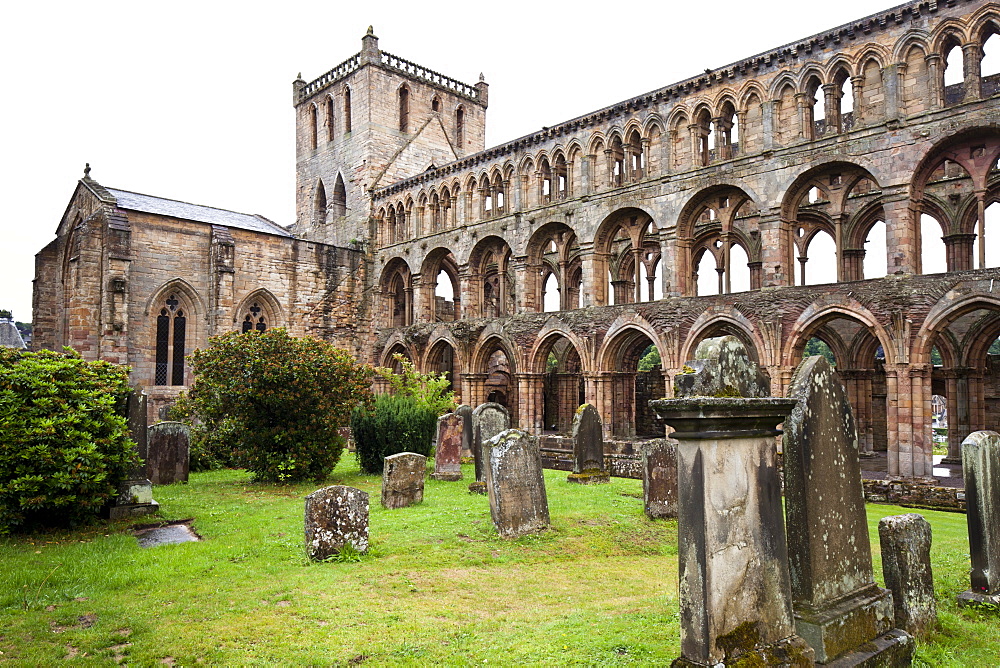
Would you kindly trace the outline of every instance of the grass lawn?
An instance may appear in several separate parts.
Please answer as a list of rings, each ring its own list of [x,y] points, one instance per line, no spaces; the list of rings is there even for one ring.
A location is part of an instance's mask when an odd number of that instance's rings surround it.
[[[492,528],[487,498],[466,493],[472,467],[462,467],[467,480],[455,483],[427,480],[423,505],[388,512],[379,505],[380,478],[360,475],[352,455],[346,455],[328,484],[349,484],[371,494],[371,552],[354,562],[309,563],[303,553],[303,497],[317,485],[253,485],[241,470],[193,474],[190,484],[155,488],[163,519],[191,519],[205,541],[141,549],[129,531],[131,524],[151,521],[147,518],[78,530],[0,539],[0,662],[42,666],[65,659],[102,665],[117,661],[137,665],[171,664],[460,665],[666,665],[679,654],[675,521],[648,521],[642,513],[640,481],[615,479],[608,485],[589,487],[565,483],[566,472],[545,471],[553,528],[544,534],[510,542],[499,539]],[[942,631],[920,646],[918,663],[925,665],[996,665],[1000,656],[1000,612],[958,610],[953,596],[968,587],[968,548],[964,514],[923,511],[934,527],[934,561]],[[869,517],[876,552],[878,518],[907,510],[872,504]]]

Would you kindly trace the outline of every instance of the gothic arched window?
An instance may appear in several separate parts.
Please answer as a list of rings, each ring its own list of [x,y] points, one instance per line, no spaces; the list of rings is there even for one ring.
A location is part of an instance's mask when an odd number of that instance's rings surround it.
[[[186,318],[183,310],[178,308],[179,302],[175,295],[171,294],[165,301],[157,318],[156,331],[155,374],[155,385],[184,385],[184,358],[185,352]]]
[[[253,303],[246,314],[242,324],[242,333],[247,333],[253,331],[265,332],[267,328],[266,318],[261,308],[258,303]]]

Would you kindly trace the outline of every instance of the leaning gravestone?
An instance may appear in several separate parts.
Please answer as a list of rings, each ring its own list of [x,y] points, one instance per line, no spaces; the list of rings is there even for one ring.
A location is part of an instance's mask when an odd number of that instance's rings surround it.
[[[971,561],[971,590],[959,594],[958,599],[960,605],[988,604],[995,606],[1000,605],[1000,434],[993,431],[977,431],[969,435],[962,443],[963,474],[966,490],[967,520]]]
[[[648,440],[642,447],[644,512],[651,519],[677,518],[677,460],[676,443],[671,439],[661,438]]]
[[[511,429],[502,432],[483,444],[485,458],[486,484],[488,492],[492,519],[501,537],[514,538],[547,528],[550,521],[539,447],[537,440],[521,430]]]
[[[751,359],[745,345],[735,336],[727,335],[703,340],[696,349],[695,359],[686,363],[684,373],[675,375],[675,397],[707,396],[712,397],[770,397],[770,380],[765,371]]]
[[[884,581],[893,595],[895,625],[916,636],[924,636],[936,627],[936,605],[930,555],[932,537],[931,526],[923,516],[913,513],[884,517],[879,522],[879,531]]]
[[[510,421],[509,414],[506,408],[499,404],[490,402],[479,405],[472,413],[473,435],[473,454],[475,461],[475,469],[476,481],[469,485],[470,492],[481,494],[486,494],[485,476],[485,456],[483,452],[483,444],[498,434],[510,428]]]
[[[146,471],[153,485],[162,485],[188,481],[189,475],[190,447],[190,428],[187,424],[171,421],[162,421],[148,428],[148,456],[146,462]]]
[[[351,545],[359,554],[368,550],[369,528],[369,497],[366,492],[352,487],[336,485],[315,491],[306,497],[305,508],[305,545],[311,559],[319,561],[337,554],[347,545]]]
[[[912,657],[914,642],[905,634],[890,634],[894,625],[892,594],[875,583],[860,466],[858,435],[851,406],[840,378],[822,356],[804,358],[794,373],[786,396],[798,401],[784,424],[784,470],[787,537],[792,596],[798,634],[814,648],[817,662],[826,663],[844,656],[852,662],[860,651],[885,658],[895,665]]]
[[[438,418],[437,425],[437,438],[434,457],[435,467],[432,477],[437,480],[448,481],[456,481],[462,479],[461,468],[462,436],[464,428],[464,419],[455,413],[449,413]]]
[[[473,444],[473,430],[472,407],[464,404],[462,404],[455,409],[454,414],[458,415],[463,421],[463,425],[461,449],[461,457],[473,458],[472,448]]]
[[[596,408],[590,404],[583,404],[576,411],[572,427],[572,431],[574,454],[574,465],[573,472],[567,476],[568,482],[583,484],[591,484],[606,483],[610,482],[610,476],[605,466],[604,453],[603,427],[600,416]]]
[[[424,483],[426,468],[426,457],[416,453],[405,452],[385,457],[384,462],[381,499],[382,506],[388,509],[401,508],[420,503],[423,499]]]

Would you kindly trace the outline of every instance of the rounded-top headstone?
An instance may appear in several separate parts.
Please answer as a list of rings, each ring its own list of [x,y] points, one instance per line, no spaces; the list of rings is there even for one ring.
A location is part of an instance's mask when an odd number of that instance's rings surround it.
[[[369,530],[369,497],[367,492],[347,486],[335,485],[318,490],[308,495],[305,500],[305,542],[307,551],[311,559],[322,560],[337,554],[349,543],[359,554],[368,550]]]
[[[381,502],[383,506],[390,509],[406,507],[421,502],[423,498],[424,484],[426,469],[426,457],[417,453],[405,452],[385,457],[384,462]]]
[[[696,359],[687,362],[685,372],[675,375],[675,397],[707,396],[712,397],[770,397],[770,380],[767,374],[751,357],[744,343],[732,335],[702,340],[695,352]]]

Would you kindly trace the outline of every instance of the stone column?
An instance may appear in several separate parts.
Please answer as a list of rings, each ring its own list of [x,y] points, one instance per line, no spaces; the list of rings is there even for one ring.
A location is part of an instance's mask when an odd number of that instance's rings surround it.
[[[670,436],[677,440],[679,569],[680,573],[681,658],[674,665],[713,666],[736,658],[765,665],[813,665],[813,650],[795,633],[780,488],[776,463],[776,425],[784,420],[796,403],[794,399],[693,397],[649,402],[661,418],[677,430]]]
[[[804,140],[810,140],[814,139],[814,130],[815,126],[813,117],[807,94],[801,92],[795,94],[796,107],[799,126],[799,137]]]
[[[882,70],[882,77],[885,100],[885,116],[887,120],[897,120],[900,115],[900,106],[899,83],[901,76],[900,69],[900,65],[895,63],[889,63]]]
[[[863,75],[851,76],[853,103],[853,109],[854,127],[860,127],[865,120],[863,95],[864,79]]]
[[[936,53],[930,53],[925,56],[925,61],[927,68],[927,75],[929,83],[930,105],[930,109],[937,109],[944,106],[943,93],[943,79],[941,71],[941,64],[942,58],[940,54]]]
[[[964,83],[964,102],[973,101],[981,99],[982,95],[981,68],[981,64],[983,53],[981,46],[976,42],[972,42],[962,45],[963,59]]]
[[[544,405],[543,398],[545,373],[533,373],[523,372],[518,374],[518,386],[521,390],[519,400],[522,407],[522,411],[519,422],[522,429],[533,435],[541,435],[544,428]]]
[[[837,133],[841,133],[840,104],[840,90],[836,83],[829,83],[822,86],[826,124],[827,129]]]

